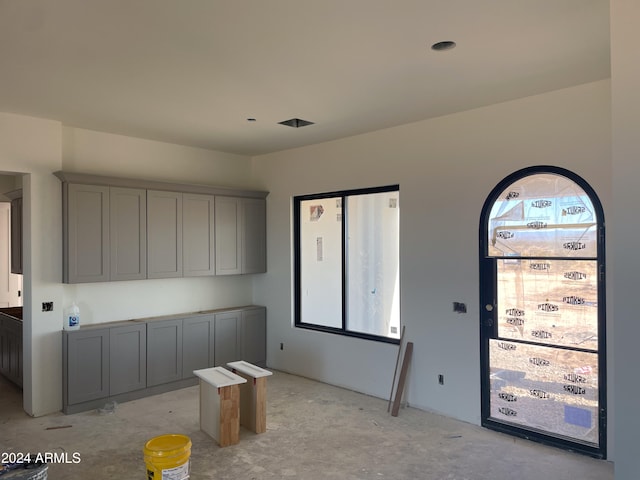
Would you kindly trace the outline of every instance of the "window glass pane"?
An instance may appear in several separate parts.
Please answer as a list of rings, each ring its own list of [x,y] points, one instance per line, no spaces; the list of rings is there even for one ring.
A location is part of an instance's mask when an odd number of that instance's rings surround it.
[[[498,337],[508,338],[554,345],[560,345],[597,351],[598,347],[598,293],[597,260],[559,260],[497,259],[497,279]]]
[[[598,444],[598,353],[580,352],[549,347],[529,345],[493,339],[489,341],[490,349],[491,418],[504,423],[509,423],[590,444]]]
[[[373,194],[346,196],[347,233],[347,330],[392,338],[400,338],[399,288],[399,191],[392,191]]]
[[[342,328],[342,250],[341,197],[328,198],[300,201],[300,263],[300,282],[301,322],[311,324],[329,327]]]
[[[494,204],[489,217],[488,227],[488,256],[518,256],[537,257],[541,256],[564,257],[588,257],[595,258],[597,254],[596,215],[592,204],[586,193],[572,180],[556,174],[537,174],[518,180],[502,192]]]

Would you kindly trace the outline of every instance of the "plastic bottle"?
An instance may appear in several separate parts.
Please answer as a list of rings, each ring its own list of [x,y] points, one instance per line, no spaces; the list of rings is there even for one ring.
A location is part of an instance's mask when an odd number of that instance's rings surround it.
[[[76,330],[80,328],[80,312],[78,307],[74,301],[65,311],[64,318],[64,324],[63,326],[65,330]]]

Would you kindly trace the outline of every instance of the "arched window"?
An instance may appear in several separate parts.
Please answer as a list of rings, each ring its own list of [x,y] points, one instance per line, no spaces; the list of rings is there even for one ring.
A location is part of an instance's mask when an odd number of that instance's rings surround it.
[[[575,174],[557,167],[541,166],[528,168],[514,173],[498,184],[486,200],[481,216],[480,239],[482,423],[486,427],[583,452],[598,457],[606,457],[606,399],[604,277],[604,223],[602,207],[595,193],[587,183]]]

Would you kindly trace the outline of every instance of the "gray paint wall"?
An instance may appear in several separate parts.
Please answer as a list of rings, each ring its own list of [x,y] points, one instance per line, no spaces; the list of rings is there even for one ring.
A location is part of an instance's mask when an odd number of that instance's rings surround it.
[[[407,340],[415,343],[406,396],[411,405],[441,413],[479,425],[480,421],[478,238],[479,220],[483,202],[496,184],[513,171],[533,165],[550,164],[570,169],[588,181],[598,194],[608,216],[611,211],[610,81],[602,81],[332,142],[254,158],[254,172],[264,188],[271,192],[267,200],[268,232],[268,274],[254,278],[254,300],[268,307],[268,366],[281,369],[384,398],[389,396],[397,352],[397,346],[293,328],[291,207],[295,195],[399,183],[400,187],[400,254],[401,316]],[[467,303],[467,314],[453,313],[452,302]],[[438,374],[445,374],[444,386],[438,385]]]
[[[640,269],[640,257],[637,253],[640,230],[640,211],[638,207],[638,181],[640,177],[640,137],[638,116],[640,111],[640,66],[637,48],[640,41],[640,33],[637,26],[640,21],[640,3],[635,0],[611,0],[612,99],[613,163],[613,213],[610,232],[613,245],[610,265],[613,294],[609,299],[615,317],[612,332],[614,363],[608,368],[614,378],[612,413],[609,422],[615,425],[615,480],[635,480],[640,477],[640,443],[637,438],[640,431],[639,399],[638,346],[640,339],[640,326],[637,303],[638,293],[638,273]]]

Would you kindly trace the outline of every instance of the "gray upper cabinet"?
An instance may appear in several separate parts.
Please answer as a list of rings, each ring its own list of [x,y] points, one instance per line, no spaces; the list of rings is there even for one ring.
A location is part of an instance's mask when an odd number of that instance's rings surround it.
[[[176,192],[147,190],[147,278],[162,278],[179,277],[183,276],[182,242],[183,236],[182,232],[183,228],[182,220],[183,216],[182,203],[182,193]]]
[[[128,280],[145,279],[147,275],[147,259],[146,190],[128,188],[110,187],[110,210],[109,214],[110,220],[110,280]]]
[[[264,199],[254,198],[226,197],[217,196],[215,207],[216,268],[216,275],[259,273],[266,271],[266,203]]]
[[[236,197],[225,197],[217,196],[215,206],[215,241],[216,275],[223,275],[240,274],[242,269],[241,258],[242,243],[241,242],[241,199]]]
[[[68,283],[99,282],[125,280],[261,273],[266,271],[266,192],[232,189],[202,185],[193,185],[100,176],[68,172],[54,172],[62,180],[63,192],[63,282]]]
[[[109,389],[110,395],[114,395],[146,388],[146,323],[137,324],[110,328],[109,350],[110,366]]]
[[[63,191],[64,220],[67,226],[63,231],[63,280],[68,283],[97,282],[109,280],[109,186],[73,184],[64,184]]]
[[[215,197],[211,195],[195,194],[183,194],[183,276],[208,276],[215,275],[215,226],[214,222],[215,212]]]
[[[245,274],[266,272],[266,201],[263,199],[254,199],[242,198],[243,213],[242,224],[242,273]]]

